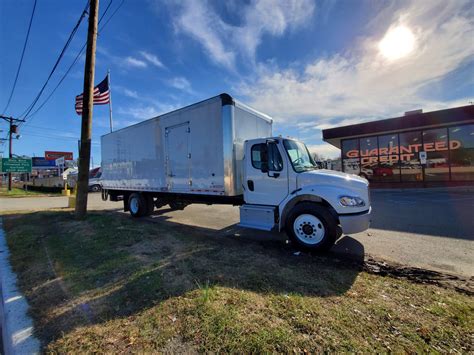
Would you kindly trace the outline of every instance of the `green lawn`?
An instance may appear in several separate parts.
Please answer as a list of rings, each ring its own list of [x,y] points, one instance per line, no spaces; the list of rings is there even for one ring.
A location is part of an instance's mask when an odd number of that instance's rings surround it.
[[[121,213],[104,212],[91,213],[85,222],[75,221],[71,212],[50,211],[3,216],[14,271],[18,272],[20,286],[29,301],[37,335],[47,352],[181,352],[313,352],[317,351],[384,352],[473,352],[474,297],[445,288],[362,272],[359,266],[330,257],[305,255],[295,256],[289,246],[275,241],[244,240],[232,234],[217,235],[205,229],[170,224],[162,215],[158,224],[135,220]]]
[[[18,188],[14,188],[14,186],[10,192],[6,187],[0,187],[0,198],[7,197],[28,197],[41,196],[56,195],[60,195],[57,193],[46,193],[39,191],[29,191],[31,190],[25,191],[24,189]]]

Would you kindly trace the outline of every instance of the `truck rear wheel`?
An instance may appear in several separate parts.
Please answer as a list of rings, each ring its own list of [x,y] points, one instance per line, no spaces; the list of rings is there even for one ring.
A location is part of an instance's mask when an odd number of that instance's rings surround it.
[[[338,225],[336,220],[327,209],[323,206],[312,203],[300,203],[294,207],[288,216],[286,223],[286,231],[291,241],[295,244],[298,249],[309,250],[327,251],[333,246],[337,238]]]
[[[128,203],[129,207],[130,214],[135,218],[145,216],[148,212],[147,203],[145,198],[142,194],[138,193],[132,193],[129,197]]]
[[[154,209],[154,201],[152,196],[148,194],[145,194],[144,197],[145,202],[146,206],[146,211],[144,215],[147,216],[151,215],[153,213]]]

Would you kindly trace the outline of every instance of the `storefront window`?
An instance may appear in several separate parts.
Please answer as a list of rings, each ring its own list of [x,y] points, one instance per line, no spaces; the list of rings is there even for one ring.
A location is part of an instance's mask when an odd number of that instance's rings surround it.
[[[427,157],[425,168],[425,181],[449,181],[449,158],[448,145],[447,128],[438,129],[427,130],[423,132],[423,147],[422,151],[426,151]]]
[[[420,163],[419,156],[419,152],[421,151],[422,143],[422,137],[421,132],[407,132],[399,134],[399,151],[401,175],[401,182],[414,181],[423,181],[423,176],[422,167]]]
[[[359,148],[359,139],[351,139],[349,140],[342,140],[342,145],[343,171],[349,174],[353,174],[360,175]]]
[[[378,155],[378,148],[377,137],[367,137],[365,138],[361,138],[360,141],[360,153],[361,157],[379,156]]]
[[[380,136],[378,137],[379,147],[379,155],[394,155],[398,157],[399,151],[399,149],[398,134],[392,134],[388,135]]]
[[[350,158],[358,158],[359,156],[359,139],[351,139],[349,140],[343,140],[342,143],[342,151],[343,159]]]
[[[373,181],[386,182],[400,182],[400,175],[399,156],[398,151],[399,147],[398,140],[398,134],[392,134],[378,137],[379,153],[378,165],[373,169]]]
[[[449,139],[451,171],[451,176],[452,180],[474,180],[474,124],[466,125],[455,127],[451,127],[449,130]]]
[[[365,137],[360,139],[360,145],[361,167],[361,171],[360,175],[368,179],[368,180],[372,180],[374,175],[374,170],[378,165],[378,146],[377,137]]]
[[[361,171],[360,170],[360,165],[359,158],[353,158],[351,159],[344,159],[343,162],[343,171],[346,173],[351,174],[360,175]]]
[[[390,134],[372,137],[362,137],[358,139],[342,140],[342,163],[343,171],[347,173],[362,176],[373,182],[385,182],[460,181],[474,181],[474,124],[453,127],[433,129]],[[426,164],[422,165],[420,159],[420,152],[426,152]]]

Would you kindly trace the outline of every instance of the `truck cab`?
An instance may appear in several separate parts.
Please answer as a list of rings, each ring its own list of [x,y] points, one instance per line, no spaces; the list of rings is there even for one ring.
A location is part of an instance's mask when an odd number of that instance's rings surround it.
[[[279,137],[272,137],[244,141],[243,177],[244,203],[240,208],[240,226],[265,230],[286,231],[291,240],[301,249],[328,250],[342,233],[349,234],[365,231],[369,226],[371,210],[369,193],[367,180],[358,176],[318,168],[304,143],[297,140]]]

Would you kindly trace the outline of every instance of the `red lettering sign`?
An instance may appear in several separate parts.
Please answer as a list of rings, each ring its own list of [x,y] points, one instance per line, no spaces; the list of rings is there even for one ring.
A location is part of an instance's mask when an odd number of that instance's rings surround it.
[[[68,152],[50,151],[45,151],[45,159],[48,160],[55,160],[59,158],[64,157],[65,160],[73,160],[73,152]]]
[[[423,150],[428,152],[443,151],[449,150],[448,149],[446,141],[439,141],[435,142],[428,142],[423,144],[411,144],[408,146],[393,146],[389,148],[385,147],[377,149],[359,151],[357,150],[351,150],[347,152],[345,158],[358,158],[360,153],[360,157],[373,157],[379,155],[387,155],[391,156],[400,154],[400,160],[409,160],[404,158],[414,155],[413,153],[417,153]],[[461,142],[456,140],[451,140],[449,144],[449,149],[454,150],[461,148]]]

